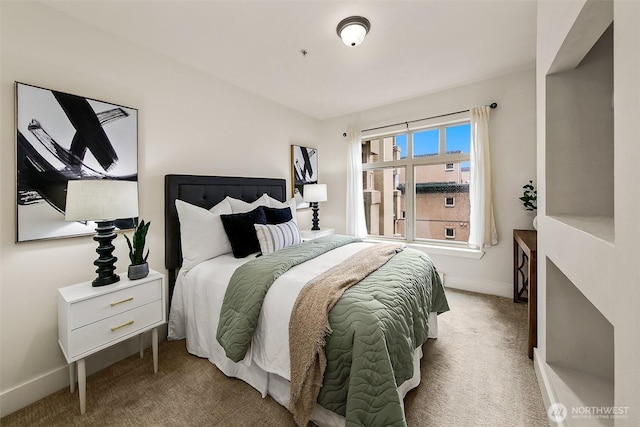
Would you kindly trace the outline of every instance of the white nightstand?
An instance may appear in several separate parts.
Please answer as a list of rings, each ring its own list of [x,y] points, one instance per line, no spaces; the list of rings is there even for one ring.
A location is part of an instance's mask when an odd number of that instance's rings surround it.
[[[335,229],[323,229],[315,231],[308,229],[304,230],[300,230],[300,236],[302,241],[312,240],[317,238],[335,234]]]
[[[69,365],[70,387],[72,394],[75,388],[75,365],[77,365],[77,378],[79,391],[81,415],[85,413],[86,391],[86,381],[85,358],[103,349],[152,329],[152,345],[154,373],[158,370],[158,340],[157,327],[166,323],[165,300],[165,282],[163,274],[151,270],[147,277],[137,280],[128,280],[126,272],[120,275],[120,281],[111,285],[93,288],[90,281],[58,289],[58,316],[59,344]],[[140,357],[143,357],[143,341],[140,335]]]

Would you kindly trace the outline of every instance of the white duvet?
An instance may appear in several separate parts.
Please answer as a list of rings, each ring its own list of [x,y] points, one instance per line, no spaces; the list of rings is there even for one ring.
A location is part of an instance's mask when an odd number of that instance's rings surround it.
[[[201,263],[185,274],[179,274],[172,300],[169,321],[168,339],[186,339],[188,352],[206,358],[217,364],[222,359],[227,359],[224,351],[217,341],[216,336],[220,311],[229,280],[236,268],[255,257],[251,255],[242,259],[235,259],[232,254],[226,254]],[[288,380],[290,375],[288,328],[291,311],[299,292],[308,281],[373,243],[360,242],[343,246],[292,268],[275,281],[266,295],[250,350],[242,362],[245,365],[255,364],[265,371],[274,373]]]

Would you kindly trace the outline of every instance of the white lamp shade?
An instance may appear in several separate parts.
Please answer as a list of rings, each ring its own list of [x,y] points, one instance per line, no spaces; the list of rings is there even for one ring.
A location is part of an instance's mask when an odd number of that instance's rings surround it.
[[[326,184],[306,184],[303,188],[303,200],[306,202],[323,202],[327,200],[327,188]]]
[[[348,46],[357,46],[362,43],[367,33],[367,29],[362,25],[358,23],[354,23],[346,26],[340,31],[340,36],[344,44]]]
[[[69,180],[67,187],[65,217],[65,221],[108,221],[120,219],[134,218],[138,216],[138,189],[137,182],[133,181],[107,180]]]

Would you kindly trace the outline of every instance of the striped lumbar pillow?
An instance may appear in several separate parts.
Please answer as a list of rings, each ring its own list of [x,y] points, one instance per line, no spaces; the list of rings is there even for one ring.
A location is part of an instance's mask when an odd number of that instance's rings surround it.
[[[299,231],[294,220],[279,224],[254,224],[254,225],[262,254],[267,254],[301,242]]]

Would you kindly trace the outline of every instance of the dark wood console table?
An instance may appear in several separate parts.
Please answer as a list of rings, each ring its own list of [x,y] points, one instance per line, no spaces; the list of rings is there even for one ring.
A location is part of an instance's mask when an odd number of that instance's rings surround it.
[[[533,230],[513,230],[514,248],[513,257],[513,266],[514,272],[513,283],[514,287],[513,292],[513,298],[514,302],[528,302],[528,325],[529,329],[528,350],[528,354],[529,358],[533,359],[533,349],[537,344],[537,235],[537,231]]]

